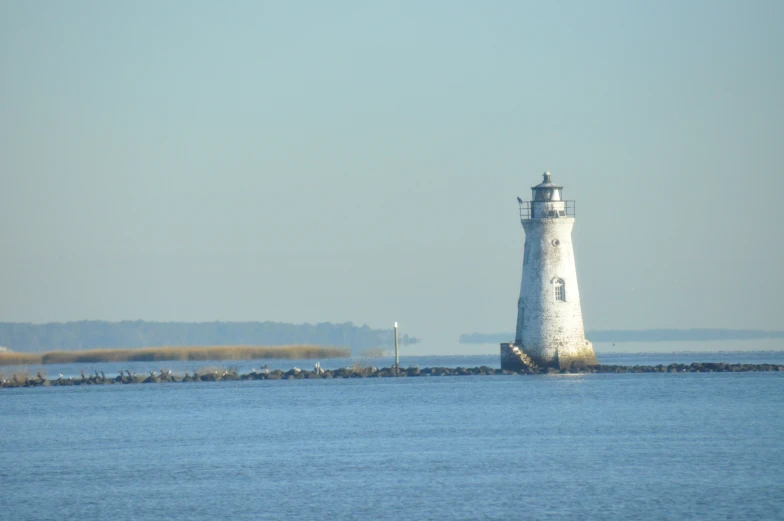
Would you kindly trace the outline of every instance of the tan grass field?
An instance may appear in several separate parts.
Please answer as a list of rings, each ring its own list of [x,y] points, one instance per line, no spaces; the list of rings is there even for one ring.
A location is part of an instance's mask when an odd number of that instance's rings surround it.
[[[168,360],[191,361],[222,360],[285,359],[330,358],[351,357],[349,348],[327,347],[308,345],[291,345],[289,346],[187,346],[175,347],[156,347],[125,349],[101,349],[78,351],[56,351],[41,353],[0,352],[0,365],[25,365],[145,361],[164,361]]]

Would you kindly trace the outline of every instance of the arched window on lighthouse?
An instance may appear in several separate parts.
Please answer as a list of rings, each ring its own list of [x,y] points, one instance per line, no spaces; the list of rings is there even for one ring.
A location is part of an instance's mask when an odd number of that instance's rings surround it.
[[[564,302],[566,301],[565,294],[565,284],[563,279],[556,279],[554,282],[554,288],[555,300]]]

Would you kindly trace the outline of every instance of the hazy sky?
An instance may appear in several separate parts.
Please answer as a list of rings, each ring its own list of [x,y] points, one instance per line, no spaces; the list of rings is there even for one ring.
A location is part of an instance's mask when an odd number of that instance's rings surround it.
[[[387,328],[397,319],[405,332],[422,337],[432,350],[454,345],[460,332],[514,331],[524,243],[515,197],[527,199],[546,169],[576,203],[575,254],[586,329],[721,327],[783,329],[784,259],[781,200],[784,195],[784,1],[456,2],[385,2],[3,1],[0,9],[0,321],[44,322],[89,319],[204,320],[347,321]]]

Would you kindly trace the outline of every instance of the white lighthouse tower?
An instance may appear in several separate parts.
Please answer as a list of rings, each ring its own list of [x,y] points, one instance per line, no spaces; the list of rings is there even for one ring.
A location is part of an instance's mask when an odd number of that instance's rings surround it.
[[[585,337],[571,236],[575,218],[575,203],[562,198],[563,187],[552,183],[550,173],[546,172],[542,183],[532,188],[532,201],[522,201],[519,197],[521,222],[525,233],[523,269],[515,341],[501,344],[501,369],[516,370],[533,365],[565,369],[598,364],[592,345]]]

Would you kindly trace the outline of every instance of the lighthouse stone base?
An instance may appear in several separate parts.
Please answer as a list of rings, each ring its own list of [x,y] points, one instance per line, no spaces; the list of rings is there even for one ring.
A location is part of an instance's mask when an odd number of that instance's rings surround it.
[[[553,367],[559,369],[584,368],[588,366],[594,366],[599,364],[592,347],[592,343],[586,340],[585,345],[575,348],[559,349],[555,351],[554,356],[545,359],[539,356],[529,356],[525,349],[513,343],[500,343],[501,369],[518,372],[537,369],[541,367]]]

